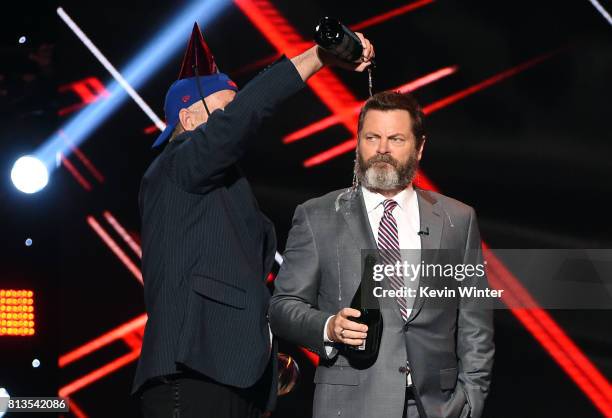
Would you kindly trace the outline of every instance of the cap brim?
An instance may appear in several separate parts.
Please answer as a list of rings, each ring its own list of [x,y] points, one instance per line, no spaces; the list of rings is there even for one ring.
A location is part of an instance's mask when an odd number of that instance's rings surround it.
[[[151,148],[155,148],[160,146],[165,142],[168,140],[175,128],[175,125],[167,125],[166,127],[157,138]]]

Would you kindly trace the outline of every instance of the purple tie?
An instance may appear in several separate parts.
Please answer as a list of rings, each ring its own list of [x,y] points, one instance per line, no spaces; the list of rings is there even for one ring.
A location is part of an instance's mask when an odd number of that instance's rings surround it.
[[[378,236],[378,247],[382,258],[385,264],[390,264],[395,266],[397,262],[401,262],[401,258],[397,223],[392,213],[393,209],[398,205],[396,201],[391,199],[387,199],[383,202],[384,208],[384,213],[379,225]],[[408,316],[407,303],[405,298],[401,297],[396,298],[402,318],[407,322]],[[392,289],[399,290],[404,287],[404,283],[403,278],[394,275],[389,277],[389,281]]]

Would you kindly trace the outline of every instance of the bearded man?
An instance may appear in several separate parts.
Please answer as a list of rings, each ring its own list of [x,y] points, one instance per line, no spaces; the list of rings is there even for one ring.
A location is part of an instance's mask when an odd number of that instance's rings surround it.
[[[380,301],[383,320],[383,330],[376,362],[364,368],[354,366],[345,347],[361,345],[368,334],[367,326],[351,320],[360,315],[359,311],[348,307],[360,283],[363,250],[377,249],[399,254],[401,250],[418,250],[459,249],[464,255],[462,261],[467,264],[482,262],[481,243],[475,213],[471,207],[438,193],[415,188],[413,182],[423,151],[425,140],[422,109],[411,95],[392,92],[381,92],[370,98],[363,107],[359,117],[354,186],[347,190],[338,190],[308,201],[297,207],[269,311],[270,326],[275,335],[306,347],[321,357],[314,377],[315,389],[313,412],[314,418],[361,417],[480,417],[490,385],[494,351],[492,311],[475,308],[472,301],[460,297],[441,307],[422,297],[398,297]]]

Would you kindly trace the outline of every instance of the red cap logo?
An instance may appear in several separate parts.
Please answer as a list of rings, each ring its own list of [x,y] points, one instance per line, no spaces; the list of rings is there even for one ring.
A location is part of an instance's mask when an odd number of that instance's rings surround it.
[[[227,81],[228,85],[229,85],[235,88],[237,88],[237,87],[236,83],[231,80],[229,80]]]
[[[182,101],[183,103],[187,103],[189,100],[191,96],[187,95],[186,95],[182,97]]]

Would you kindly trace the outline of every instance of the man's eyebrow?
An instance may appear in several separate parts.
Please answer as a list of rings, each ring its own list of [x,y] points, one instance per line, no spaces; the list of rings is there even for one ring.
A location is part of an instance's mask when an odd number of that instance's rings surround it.
[[[380,137],[380,135],[376,133],[369,131],[368,131],[364,133],[364,136],[369,136],[367,135],[374,136]]]
[[[400,132],[395,133],[388,136],[390,137],[405,137],[406,135]]]

